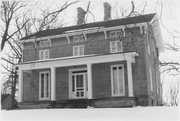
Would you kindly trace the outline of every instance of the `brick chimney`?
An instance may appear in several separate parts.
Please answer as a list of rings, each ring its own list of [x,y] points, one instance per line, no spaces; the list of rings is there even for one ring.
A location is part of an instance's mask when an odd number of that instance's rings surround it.
[[[77,21],[77,25],[85,24],[85,15],[86,13],[84,9],[80,7],[78,7],[77,10],[77,18],[78,16]]]
[[[104,2],[104,21],[110,20],[111,18],[111,6],[108,2]]]

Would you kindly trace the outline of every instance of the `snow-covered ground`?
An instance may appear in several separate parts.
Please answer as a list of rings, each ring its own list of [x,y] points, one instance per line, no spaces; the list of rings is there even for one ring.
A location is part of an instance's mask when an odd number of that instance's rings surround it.
[[[41,120],[46,121],[62,121],[66,120],[71,121],[77,121],[75,120],[82,121],[86,120],[93,121],[91,120],[104,121],[180,121],[180,108],[176,107],[135,107],[133,108],[99,108],[79,109],[49,109],[29,110],[21,110],[5,111],[1,111],[1,121],[7,120],[10,121],[37,121]]]

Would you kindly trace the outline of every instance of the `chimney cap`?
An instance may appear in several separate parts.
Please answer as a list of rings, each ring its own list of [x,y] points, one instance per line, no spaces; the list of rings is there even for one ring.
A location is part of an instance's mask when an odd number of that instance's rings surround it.
[[[108,2],[104,2],[103,4],[104,6],[104,21],[107,21],[111,19],[111,6]]]
[[[109,7],[107,6],[111,7],[111,5],[107,2],[102,3],[104,4],[104,7]]]
[[[78,13],[85,13],[85,11],[82,7],[78,7],[77,10]]]
[[[77,25],[85,24],[85,16],[86,12],[82,7],[78,7],[77,10]]]

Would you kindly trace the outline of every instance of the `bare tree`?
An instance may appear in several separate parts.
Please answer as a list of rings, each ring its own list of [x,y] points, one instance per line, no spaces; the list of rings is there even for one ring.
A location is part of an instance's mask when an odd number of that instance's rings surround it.
[[[170,88],[170,102],[171,106],[178,106],[179,100],[179,96],[178,98],[179,94],[179,88],[180,84],[179,86],[179,80],[177,84],[173,84]]]
[[[179,89],[180,84],[179,86],[179,81],[178,79],[177,83],[172,83],[169,88],[169,89],[164,97],[164,105],[171,106],[178,106],[179,104],[180,99],[179,95],[179,91],[180,87]]]
[[[157,19],[160,23],[162,27],[172,38],[172,40],[169,40],[169,43],[165,43],[165,49],[175,53],[178,52],[180,52],[180,46],[178,46],[177,42],[180,38],[180,32],[178,31],[171,32],[171,31],[167,29],[165,25],[164,26],[162,18],[163,8],[163,3],[162,1],[158,1],[155,9],[157,9],[158,6],[160,10],[157,14],[159,15],[159,18]],[[161,75],[166,74],[173,76],[179,75],[180,65],[180,63],[179,62],[175,62],[171,61],[160,60],[160,71]],[[131,3],[132,8],[129,14],[125,11],[121,11],[122,15],[122,17],[130,17],[136,15],[143,15],[145,13],[147,5],[147,1],[143,2],[142,5],[143,5],[142,9],[141,9],[137,11],[135,5],[133,1]],[[173,104],[177,105],[177,101],[175,102],[179,94],[178,91],[177,91],[180,85],[179,86],[179,81],[176,88],[174,84],[174,86],[171,86],[169,90],[170,90],[169,93],[166,94],[165,98],[165,102],[169,101],[170,99],[172,102],[171,106]],[[162,87],[163,85],[164,79],[162,79],[161,84]],[[118,13],[115,14],[117,15],[119,19],[119,17]],[[173,80],[168,80],[171,81]],[[166,98],[168,97],[169,99]],[[124,14],[125,12],[125,16]]]
[[[25,2],[15,1],[2,1],[1,10],[1,17],[2,21],[6,24],[5,25],[3,32],[1,36],[2,36],[1,45],[1,52],[3,49],[6,41],[7,41],[14,35],[19,31],[14,31],[14,32],[10,34],[9,29],[11,25],[11,23],[14,18],[15,13],[19,11],[19,10],[25,6],[26,6],[26,3]],[[21,26],[20,25],[20,29],[25,25],[28,20]]]
[[[41,14],[43,16],[37,17],[30,16],[34,13],[31,13],[25,12],[20,16],[21,12],[19,11],[22,11],[29,7],[28,5],[29,3],[28,2],[16,1],[2,1],[1,19],[2,19],[4,23],[4,27],[1,31],[2,40],[1,41],[1,51],[4,49],[5,43],[10,46],[9,53],[5,53],[5,56],[2,56],[1,59],[6,62],[6,65],[2,64],[1,65],[7,72],[4,79],[3,77],[3,83],[1,93],[8,93],[10,92],[14,98],[15,100],[15,94],[17,89],[16,86],[18,82],[17,81],[18,76],[17,75],[16,69],[13,68],[14,65],[22,62],[22,48],[20,39],[29,35],[33,33],[52,28],[56,27],[61,21],[59,21],[59,15],[70,6],[78,2],[78,1],[73,2],[69,3],[65,2],[61,7],[57,9],[52,11],[48,10],[47,6],[43,11],[42,9]],[[12,30],[12,24],[14,28]],[[37,5],[38,9],[41,9],[38,7]]]

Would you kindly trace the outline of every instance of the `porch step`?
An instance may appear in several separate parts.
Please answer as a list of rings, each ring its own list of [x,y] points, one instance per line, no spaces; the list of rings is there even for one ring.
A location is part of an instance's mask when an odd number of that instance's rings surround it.
[[[78,99],[76,100],[68,100],[56,101],[52,104],[52,108],[87,108],[88,104],[88,100],[86,99]]]

